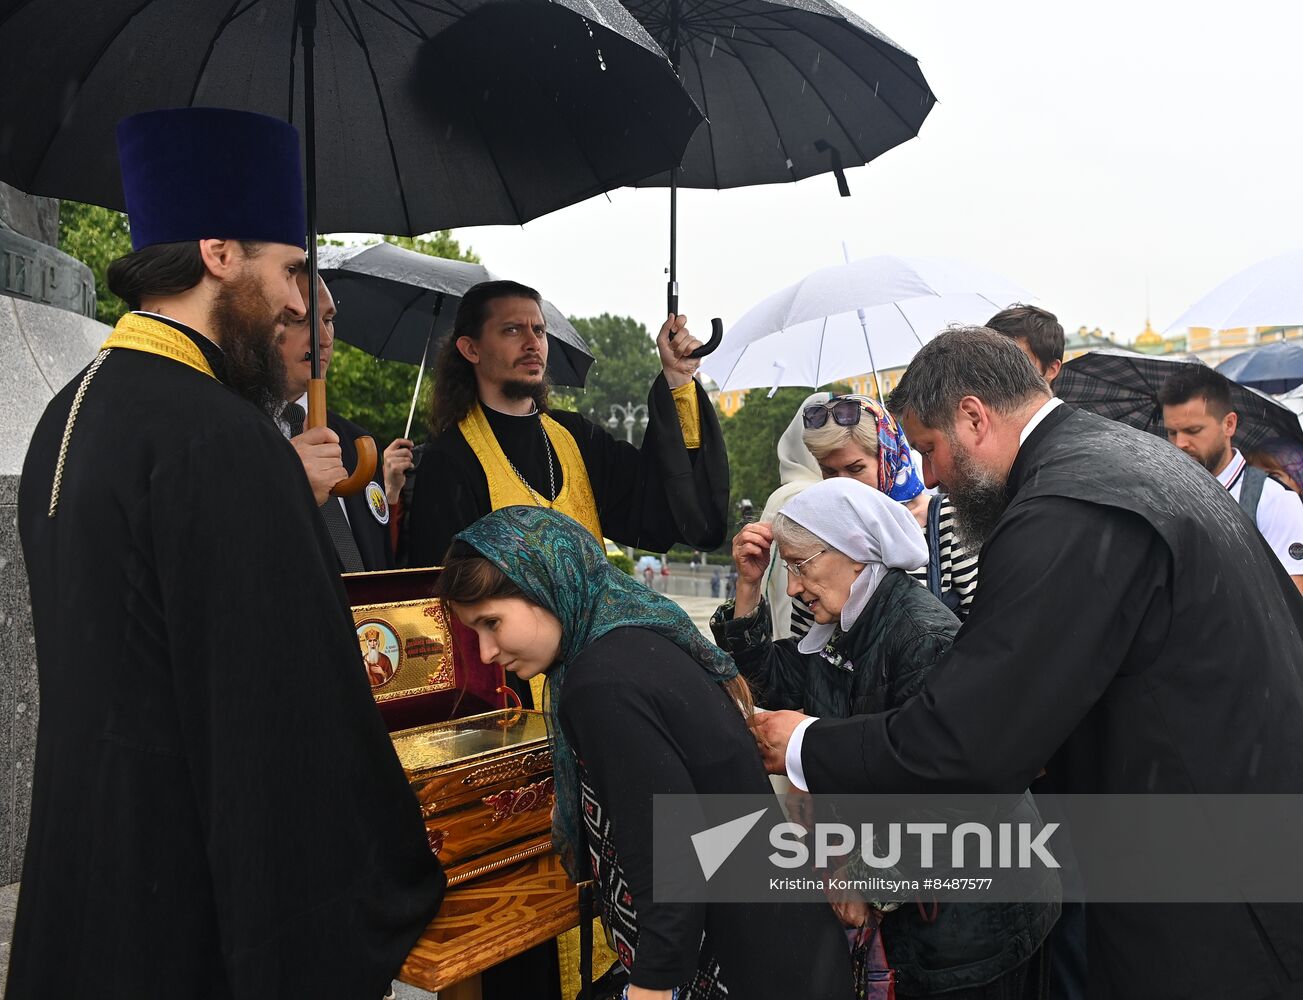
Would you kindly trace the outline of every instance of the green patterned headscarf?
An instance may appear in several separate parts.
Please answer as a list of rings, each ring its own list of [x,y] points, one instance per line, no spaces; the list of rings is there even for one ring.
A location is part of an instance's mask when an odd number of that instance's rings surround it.
[[[562,640],[558,661],[547,671],[547,722],[552,737],[556,801],[552,840],[572,878],[579,882],[589,877],[577,860],[582,840],[580,832],[580,796],[576,759],[557,721],[566,669],[583,650],[613,629],[629,626],[645,628],[664,636],[693,658],[718,683],[738,675],[732,658],[705,639],[681,607],[610,565],[603,550],[587,530],[566,515],[542,507],[514,506],[495,510],[455,536],[455,541],[465,542],[494,564],[532,601],[554,614],[561,622]]]

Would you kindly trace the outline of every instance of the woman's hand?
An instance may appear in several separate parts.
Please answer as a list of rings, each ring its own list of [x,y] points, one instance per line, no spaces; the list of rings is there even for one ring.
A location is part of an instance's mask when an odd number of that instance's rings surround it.
[[[771,526],[763,523],[752,523],[744,526],[734,537],[732,548],[732,558],[738,574],[736,587],[734,617],[741,618],[750,615],[759,603],[761,581],[769,567],[773,537]]]
[[[825,891],[829,903],[838,918],[845,927],[858,929],[868,922],[870,914],[870,905],[859,892],[853,889],[837,890],[830,889]],[[836,874],[835,878],[845,881],[851,877],[844,866]]]

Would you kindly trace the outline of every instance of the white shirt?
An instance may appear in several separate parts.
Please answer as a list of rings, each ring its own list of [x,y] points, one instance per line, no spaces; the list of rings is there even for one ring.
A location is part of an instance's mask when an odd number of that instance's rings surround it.
[[[1293,576],[1303,575],[1303,504],[1299,496],[1268,477],[1263,484],[1262,491],[1256,514],[1257,527],[1270,546],[1287,573]],[[1237,502],[1241,496],[1246,461],[1237,449],[1233,449],[1230,462],[1216,478]]]
[[[278,417],[277,422],[282,432],[288,439],[290,436],[290,428],[287,422],[283,419]],[[342,497],[335,498],[344,514],[346,522],[351,526],[347,508]],[[306,417],[307,407],[307,394],[306,392],[294,402],[304,410]]]
[[[793,732],[789,741],[786,753],[786,768],[788,777],[794,786],[803,791],[809,791],[804,776],[801,758],[801,750],[805,732],[816,719],[810,718],[801,722]],[[1062,404],[1063,400],[1052,396],[1033,415],[1020,433],[1020,447],[1041,422],[1058,406]],[[1299,507],[1300,520],[1303,524],[1303,504],[1295,504]],[[1266,501],[1267,491],[1264,486],[1263,500]],[[1303,556],[1303,545],[1300,545],[1300,556]],[[1289,571],[1303,573],[1302,569],[1295,571]]]

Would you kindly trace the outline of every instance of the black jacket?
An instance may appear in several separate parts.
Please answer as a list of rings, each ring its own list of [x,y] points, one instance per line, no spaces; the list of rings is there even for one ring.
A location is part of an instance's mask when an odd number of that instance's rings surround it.
[[[1303,601],[1260,534],[1216,481],[1181,452],[1156,437],[1063,405],[1049,414],[1024,443],[1008,476],[1009,505],[981,550],[981,585],[964,628],[920,695],[891,711],[846,721],[821,720],[806,730],[801,760],[810,788],[861,792],[1008,791],[1024,788],[1043,765],[1062,793],[1303,793]],[[1096,903],[1088,907],[1091,996],[1146,999],[1264,998],[1303,978],[1303,905],[1127,906]]]
[[[753,687],[758,706],[770,709],[796,709],[821,718],[842,719],[897,707],[920,689],[927,674],[948,652],[960,623],[944,605],[902,570],[889,570],[848,632],[838,633],[823,653],[800,653],[795,638],[773,642],[766,603],[747,619],[731,619],[731,605],[724,605],[710,622],[718,644],[732,653],[740,671]],[[1048,935],[1058,915],[1057,880],[1050,878],[1040,886],[1042,902],[941,904],[932,923],[911,903],[888,915],[881,926],[887,957],[905,994],[927,994],[985,984],[1025,962]],[[1029,796],[1020,806],[1013,821],[1039,821]]]
[[[367,496],[367,489],[343,499],[352,532],[367,572],[394,568],[393,549],[390,532],[390,510],[386,504],[383,521],[375,516]],[[339,435],[342,461],[345,468],[350,472],[356,467],[357,454],[354,442],[357,437],[369,436],[369,432],[357,424],[333,412],[327,411],[327,425]],[[384,443],[377,441],[377,466],[372,479],[384,492],[383,457]]]

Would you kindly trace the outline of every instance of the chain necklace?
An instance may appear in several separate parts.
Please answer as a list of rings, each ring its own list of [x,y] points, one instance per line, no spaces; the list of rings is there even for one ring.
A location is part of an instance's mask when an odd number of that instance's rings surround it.
[[[509,466],[533,498],[542,506],[550,507],[554,505],[559,494],[555,482],[555,475],[553,465],[553,456],[548,435],[540,420],[539,425],[543,438],[548,471],[550,498],[545,498],[537,492],[511,460],[505,456]],[[536,407],[534,413],[538,412]]]

